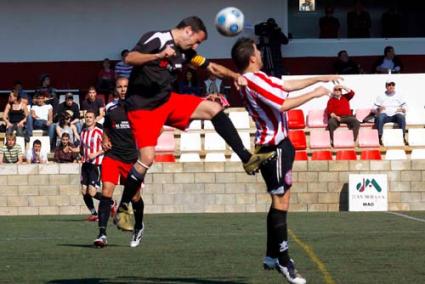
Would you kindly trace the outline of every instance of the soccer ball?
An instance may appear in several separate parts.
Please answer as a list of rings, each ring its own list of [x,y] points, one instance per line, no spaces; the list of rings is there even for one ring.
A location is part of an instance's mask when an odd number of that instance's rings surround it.
[[[221,10],[217,13],[215,21],[216,27],[219,33],[225,36],[235,36],[240,33],[243,29],[244,21],[244,16],[242,12],[238,8],[232,7],[228,7]]]

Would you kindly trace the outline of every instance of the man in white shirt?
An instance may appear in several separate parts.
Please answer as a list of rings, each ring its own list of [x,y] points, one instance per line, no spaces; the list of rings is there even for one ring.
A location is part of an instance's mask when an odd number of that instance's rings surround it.
[[[31,114],[33,122],[33,127],[30,132],[32,137],[32,129],[37,129],[48,130],[48,135],[50,139],[52,150],[55,145],[56,144],[51,141],[55,141],[55,125],[53,122],[53,110],[52,105],[44,103],[46,98],[45,93],[39,93],[36,97],[36,104],[31,107]]]
[[[395,82],[391,81],[386,81],[386,89],[385,93],[377,97],[374,105],[376,114],[375,125],[378,131],[379,139],[381,146],[383,141],[381,140],[383,132],[384,124],[390,122],[397,123],[399,127],[403,130],[403,134],[404,136],[406,125],[405,115],[406,111],[406,102],[403,96],[395,91]]]
[[[47,152],[42,149],[42,145],[40,140],[36,139],[33,143],[33,147],[27,150],[26,157],[27,162],[30,163],[47,163],[48,161]]]

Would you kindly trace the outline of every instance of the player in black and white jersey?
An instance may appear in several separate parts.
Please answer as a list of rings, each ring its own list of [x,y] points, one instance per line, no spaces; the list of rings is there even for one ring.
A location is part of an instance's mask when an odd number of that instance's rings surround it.
[[[272,200],[271,206],[267,218],[267,249],[263,264],[265,269],[276,269],[285,276],[290,283],[303,284],[307,281],[296,272],[294,263],[289,256],[287,225],[287,212],[289,208],[290,190],[292,183],[292,169],[295,153],[294,148],[288,137],[288,128],[286,111],[299,106],[312,99],[331,94],[329,90],[323,87],[318,87],[312,91],[296,97],[288,98],[289,92],[299,90],[319,82],[338,81],[341,77],[332,75],[326,76],[321,76],[298,80],[289,80],[284,82],[278,78],[269,76],[261,71],[262,65],[261,53],[256,47],[254,39],[240,38],[232,48],[232,58],[236,66],[247,80],[247,85],[241,89],[241,95],[248,111],[254,120],[257,128],[255,142],[259,152],[265,152],[276,151],[276,156],[262,165],[260,170]]]
[[[134,48],[125,58],[126,63],[133,66],[129,81],[128,96],[126,100],[128,111],[128,118],[130,122],[134,138],[139,150],[139,157],[132,169],[125,185],[122,201],[118,210],[118,217],[122,214],[128,214],[128,202],[142,182],[147,171],[153,162],[158,137],[164,124],[184,130],[193,119],[211,120],[216,130],[230,146],[243,162],[246,172],[253,175],[258,169],[262,162],[270,158],[274,154],[251,154],[244,146],[235,128],[218,103],[207,101],[195,96],[186,94],[179,94],[172,92],[172,86],[183,66],[188,65],[205,69],[216,76],[232,78],[236,81],[241,80],[240,75],[199,55],[195,51],[200,44],[207,39],[207,31],[203,22],[197,17],[193,16],[184,19],[173,29],[166,31],[155,31],[144,34]]]
[[[112,197],[115,187],[119,182],[124,183],[132,166],[137,159],[137,149],[133,139],[130,127],[125,110],[125,100],[128,84],[128,79],[124,77],[119,77],[116,81],[116,98],[106,106],[106,111],[102,144],[105,153],[102,164],[102,195],[99,205],[99,233],[98,237],[93,243],[98,247],[104,247],[107,243],[107,236],[106,231],[108,220],[110,216],[110,209],[114,202]],[[133,247],[137,247],[140,243],[143,237],[144,226],[143,221],[144,203],[138,190],[131,199],[135,221],[134,228],[131,220],[126,220],[125,224],[120,227],[127,231],[133,231],[133,236],[129,246]],[[125,215],[124,218],[129,218],[129,215]],[[127,223],[132,225],[126,227]]]

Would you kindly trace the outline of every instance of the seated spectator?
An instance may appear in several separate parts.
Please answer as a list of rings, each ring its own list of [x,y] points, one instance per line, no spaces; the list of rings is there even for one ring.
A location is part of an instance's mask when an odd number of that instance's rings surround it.
[[[31,105],[32,103],[32,99],[23,88],[22,83],[23,82],[19,81],[20,80],[16,81],[14,86],[13,89],[18,95],[22,101],[28,105]]]
[[[55,115],[57,110],[57,108],[59,101],[56,89],[51,86],[51,82],[50,77],[48,74],[41,75],[40,86],[35,92],[35,94],[44,94],[45,96],[45,103],[51,105],[53,109],[53,115]]]
[[[325,8],[325,16],[321,17],[319,20],[320,33],[319,37],[322,38],[338,38],[338,33],[340,26],[339,19],[333,16],[334,11],[334,7],[328,6]]]
[[[71,124],[76,126],[78,133],[82,132],[81,131],[82,126],[80,122],[80,109],[78,105],[78,104],[73,101],[73,94],[71,93],[67,93],[65,97],[65,101],[61,103],[58,105],[57,118],[58,118],[66,113],[67,113],[72,116],[71,117]]]
[[[382,137],[384,125],[385,124],[390,122],[397,123],[399,127],[403,130],[403,135],[405,134],[406,122],[405,118],[406,108],[406,102],[403,96],[395,91],[395,82],[390,80],[385,83],[386,90],[384,94],[380,95],[376,98],[375,105],[375,114],[376,112],[375,127],[378,129],[379,141],[382,146]]]
[[[328,127],[330,134],[330,139],[333,146],[333,134],[335,130],[339,127],[341,123],[347,124],[349,129],[353,130],[354,141],[356,142],[359,131],[360,123],[352,113],[349,102],[355,94],[352,90],[344,86],[340,85],[336,85],[333,89],[331,96],[327,103],[326,112],[328,115]],[[342,92],[343,90],[347,92],[344,95]]]
[[[10,133],[6,135],[6,145],[3,145],[0,149],[0,164],[5,163],[13,163],[22,164],[23,160],[23,152],[20,146],[16,144],[16,137],[14,134]]]
[[[342,50],[338,52],[338,56],[337,60],[334,65],[335,70],[336,74],[358,74],[363,73],[363,71],[358,63],[354,62],[349,56],[346,50]]]
[[[204,81],[204,86],[205,92],[204,97],[208,100],[214,101],[220,104],[224,107],[229,107],[230,105],[226,97],[226,95],[230,89],[230,86],[227,86],[223,81],[212,74],[209,74],[208,79]]]
[[[118,62],[115,66],[115,76],[116,78],[121,77],[129,78],[133,67],[132,66],[125,63],[125,58],[129,52],[130,51],[126,49],[121,52],[121,61]]]
[[[382,57],[376,62],[375,67],[375,72],[378,73],[401,73],[403,68],[403,66],[399,58],[395,55],[395,51],[393,47],[391,46],[386,46],[384,50],[384,56]]]
[[[55,135],[55,125],[53,122],[53,110],[51,105],[44,102],[46,98],[44,93],[36,94],[35,99],[35,104],[31,107],[32,125],[28,124],[28,136],[32,136],[33,129],[39,129],[48,131],[48,135],[50,139],[51,144],[51,148],[54,149],[55,145],[54,141]]]
[[[60,140],[63,134],[64,133],[68,133],[69,137],[70,143],[75,145],[79,145],[80,137],[78,133],[77,129],[75,125],[71,124],[72,117],[69,112],[65,112],[65,113],[61,115],[58,122],[56,126],[56,133],[58,138],[56,144],[56,145],[60,145]]]
[[[80,151],[79,147],[76,147],[70,143],[70,137],[68,133],[63,133],[61,137],[61,141],[59,145],[56,149],[54,155],[54,160],[58,163],[74,163],[78,162],[79,153]]]
[[[115,75],[114,71],[110,68],[110,62],[108,58],[104,58],[102,65],[102,69],[99,72],[97,76],[97,80],[96,87],[99,93],[105,94],[106,98],[107,101],[109,96],[113,91],[114,89],[115,79]]]
[[[96,115],[96,122],[101,124],[103,123],[103,119],[105,115],[105,105],[103,101],[99,98],[97,97],[97,93],[95,88],[92,86],[90,87],[89,87],[86,99],[82,102],[82,106],[81,109],[86,111],[90,110],[94,112]]]
[[[197,96],[201,96],[201,89],[198,81],[198,77],[196,71],[191,69],[187,69],[185,74],[185,78],[181,81],[179,83],[179,90],[178,92],[182,94],[192,94]]]
[[[29,137],[25,133],[26,122],[28,117],[29,113],[26,103],[22,102],[22,100],[18,95],[17,91],[12,91],[9,95],[9,100],[4,110],[3,118],[6,124],[6,133],[13,133],[16,129],[16,135],[24,137],[27,142],[29,141]]]
[[[26,159],[28,163],[39,163],[37,164],[44,163],[48,163],[47,152],[42,149],[42,144],[40,140],[37,139],[33,141],[33,145],[32,149],[28,149],[26,155]]]

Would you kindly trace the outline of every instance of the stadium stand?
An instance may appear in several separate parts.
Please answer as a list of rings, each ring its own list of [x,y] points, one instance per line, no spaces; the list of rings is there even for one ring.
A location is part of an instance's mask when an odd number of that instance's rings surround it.
[[[382,160],[382,158],[381,153],[379,149],[373,149],[369,150],[363,150],[361,151],[361,155],[360,159],[363,160]]]
[[[155,155],[155,161],[158,162],[175,162],[175,155],[174,157],[176,143],[174,135],[174,129],[170,127],[164,127],[163,131],[159,137],[155,149],[156,154]]]
[[[226,144],[224,140],[222,139],[220,135],[215,132],[206,132],[205,135],[204,147],[206,154],[205,158],[205,162],[219,162],[226,161],[225,152],[226,148]]]
[[[321,110],[315,109],[309,111],[307,117],[307,126],[311,128],[323,128],[327,126],[327,116],[325,112],[325,110]]]
[[[311,160],[333,160],[333,156],[331,151],[329,150],[323,150],[321,151],[316,151],[312,152],[312,156]]]
[[[408,140],[409,146],[424,146],[425,148],[425,128],[409,128],[408,131]]]
[[[313,149],[317,149],[330,148],[331,146],[329,131],[322,129],[311,129],[310,132],[310,148]]]
[[[355,150],[340,150],[336,152],[336,160],[357,160],[357,155]]]
[[[292,109],[287,112],[288,122],[288,127],[291,129],[304,129],[305,127],[305,118],[303,110],[299,109]]]
[[[290,140],[294,146],[296,150],[305,150],[307,147],[307,142],[305,132],[302,130],[290,130],[288,134]]]
[[[335,148],[351,148],[355,147],[355,143],[354,140],[353,131],[347,128],[339,128],[334,131],[334,139],[333,143]]]
[[[413,149],[411,153],[410,158],[413,160],[421,159],[425,159],[425,149]]]
[[[307,161],[308,159],[308,155],[306,151],[296,151],[295,154],[295,160],[302,161]]]
[[[180,138],[180,157],[179,161],[182,162],[197,162],[201,161],[200,157],[201,147],[201,137],[200,132],[195,132],[189,131],[191,132],[182,132]]]
[[[385,147],[403,147],[405,146],[402,129],[391,129],[385,128],[383,132],[382,142]]]
[[[358,146],[361,148],[373,148],[378,147],[380,146],[379,142],[378,131],[369,127],[361,127],[359,130],[358,142]]]
[[[388,151],[387,149],[385,156],[385,160],[406,160],[407,158],[406,152],[404,150],[398,149],[389,149]]]

